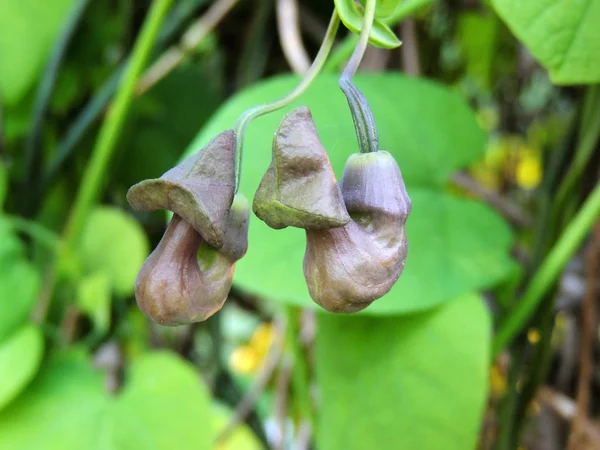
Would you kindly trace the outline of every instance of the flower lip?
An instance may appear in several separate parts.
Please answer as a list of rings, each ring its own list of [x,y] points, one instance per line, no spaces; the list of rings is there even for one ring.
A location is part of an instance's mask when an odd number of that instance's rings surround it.
[[[213,247],[218,248],[222,246],[235,189],[235,157],[236,137],[233,130],[227,130],[218,135],[197,153],[189,157],[157,179],[145,180],[131,187],[127,194],[127,200],[134,209],[141,212],[150,212],[162,209],[170,210],[188,223]]]
[[[272,228],[279,229],[290,226],[308,229],[322,229],[342,226],[351,221],[347,211],[327,154],[320,141],[310,110],[303,106],[292,111],[283,118],[274,136],[272,151],[272,162],[262,180],[254,198],[253,207],[255,214]]]

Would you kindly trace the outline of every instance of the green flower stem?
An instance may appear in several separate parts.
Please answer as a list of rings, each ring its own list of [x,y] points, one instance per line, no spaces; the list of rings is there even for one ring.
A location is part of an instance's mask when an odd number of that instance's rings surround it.
[[[54,232],[35,222],[16,216],[4,216],[3,218],[15,231],[24,233],[28,235],[36,241],[54,252],[57,248],[61,238]]]
[[[497,356],[499,352],[515,338],[531,315],[543,297],[551,287],[568,261],[577,250],[587,233],[600,214],[600,183],[598,183],[577,214],[566,228],[564,232],[549,253],[528,285],[523,295],[507,318],[501,325],[494,339],[492,351],[492,357]]]
[[[301,342],[299,338],[300,332],[299,322],[301,317],[301,309],[296,307],[291,306],[286,308],[287,322],[286,332],[287,330],[286,346],[293,359],[292,384],[299,414],[310,424],[313,436],[316,434],[315,423],[311,398],[310,393],[310,387],[308,369]]]
[[[79,237],[92,207],[100,192],[104,175],[113,154],[129,108],[134,95],[136,82],[145,66],[172,0],[154,0],[133,50],[131,60],[117,91],[114,103],[108,112],[107,117],[101,129],[89,162],[84,171],[82,182],[64,233],[65,246],[67,250],[71,248]],[[65,254],[64,250],[60,253]]]
[[[347,99],[352,115],[361,153],[378,151],[379,143],[379,139],[373,114],[364,95],[360,92],[352,82],[352,78],[359,66],[368,45],[369,39],[375,16],[376,0],[367,0],[363,24],[357,45],[340,78],[339,85]]]
[[[596,143],[600,135],[600,87],[597,85],[587,88],[584,104],[585,106],[582,116],[579,143],[574,159],[569,169],[560,186],[555,199],[555,214],[558,214],[563,208],[569,194],[580,178],[581,174],[592,156],[596,147]]]
[[[80,236],[93,204],[101,191],[103,178],[115,148],[129,107],[133,98],[136,82],[147,61],[164,19],[172,0],[154,0],[135,45],[129,64],[118,88],[113,106],[109,109],[106,119],[103,124],[89,162],[84,171],[82,182],[56,254],[55,265],[48,271],[44,288],[41,293],[34,316],[38,323],[42,322],[49,308],[57,278],[57,273],[61,272],[73,248]]]
[[[236,186],[236,193],[239,189],[239,185],[241,178],[241,174],[243,151],[243,144],[245,135],[247,128],[251,121],[259,117],[287,106],[300,97],[313,82],[321,71],[324,66],[333,45],[340,21],[337,11],[334,10],[327,31],[320,48],[309,70],[305,76],[295,89],[287,95],[273,102],[257,106],[250,109],[243,113],[237,121],[234,128],[237,138],[237,147],[236,151],[237,157]]]

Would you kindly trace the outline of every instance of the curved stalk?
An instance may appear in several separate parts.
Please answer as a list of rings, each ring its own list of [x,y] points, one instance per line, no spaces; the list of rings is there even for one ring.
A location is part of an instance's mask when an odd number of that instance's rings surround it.
[[[578,248],[600,213],[600,182],[599,182],[574,218],[567,227],[558,241],[551,250],[528,285],[520,300],[506,320],[500,327],[494,339],[492,353],[493,358],[515,338],[531,315],[540,301],[552,286],[561,271]]]
[[[309,70],[298,86],[294,90],[284,97],[272,102],[254,107],[243,113],[237,121],[234,128],[237,138],[236,150],[237,158],[236,181],[236,193],[238,192],[241,175],[243,152],[243,146],[244,138],[247,128],[251,121],[263,115],[280,109],[290,104],[303,94],[316,78],[323,68],[333,45],[340,21],[337,11],[334,10],[325,36],[320,49]]]
[[[352,115],[361,153],[372,152],[377,151],[379,146],[379,139],[374,117],[370,107],[365,97],[352,82],[352,77],[356,72],[367,48],[369,39],[375,16],[376,0],[367,0],[365,11],[364,21],[357,45],[340,78],[339,85],[347,99]]]

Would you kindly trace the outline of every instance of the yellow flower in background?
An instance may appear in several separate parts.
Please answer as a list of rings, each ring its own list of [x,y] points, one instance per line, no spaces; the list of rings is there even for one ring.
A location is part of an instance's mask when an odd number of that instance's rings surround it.
[[[471,176],[483,186],[498,192],[506,181],[513,183],[526,190],[534,189],[541,183],[543,175],[541,152],[536,148],[532,146],[520,135],[503,135],[491,139],[483,161],[471,166],[470,171]]]
[[[269,349],[271,345],[273,338],[273,325],[270,323],[261,323],[256,329],[253,334],[250,340],[250,346],[255,349],[258,354],[265,356]]]
[[[248,345],[243,345],[236,348],[232,353],[229,359],[229,365],[232,371],[242,375],[249,375],[256,371],[260,364],[258,356],[253,348]]]
[[[519,186],[525,189],[534,189],[541,183],[542,177],[542,167],[540,155],[533,152],[528,152],[520,158],[519,162],[516,169],[516,181]]]
[[[539,331],[534,328],[532,328],[528,330],[527,334],[527,338],[530,344],[537,344],[540,340],[541,339],[541,335]]]
[[[273,338],[273,327],[271,323],[261,323],[255,330],[247,344],[237,347],[232,353],[229,359],[229,365],[232,371],[242,375],[249,375],[257,371],[268,352],[271,346]]]
[[[489,372],[490,385],[493,396],[500,397],[506,392],[507,380],[505,375],[498,365],[499,364],[495,364],[490,367]]]

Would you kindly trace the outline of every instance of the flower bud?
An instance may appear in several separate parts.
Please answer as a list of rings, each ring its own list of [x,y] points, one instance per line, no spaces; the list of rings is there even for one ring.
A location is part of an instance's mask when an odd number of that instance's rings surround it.
[[[202,239],[209,243],[212,247],[219,248],[223,245],[223,241],[229,215],[229,209],[233,201],[235,186],[235,157],[236,137],[233,130],[227,130],[217,136],[200,151],[189,157],[157,179],[145,180],[130,188],[127,195],[127,200],[135,210],[145,212],[167,209],[180,217],[201,235]]]
[[[222,308],[230,290],[236,261],[243,257],[247,249],[249,209],[248,201],[239,193],[234,199],[228,218],[222,248],[218,250],[210,246],[196,230],[181,217],[175,214],[158,246],[147,259],[137,277],[135,290],[137,303],[142,311],[159,325],[181,325],[205,320]]]
[[[311,297],[326,310],[334,312],[355,312],[365,308],[375,300],[389,292],[403,270],[407,253],[407,242],[405,232],[405,224],[411,206],[398,165],[388,152],[380,151],[372,153],[354,154],[348,159],[342,179],[342,194],[348,210],[353,220],[343,227],[324,230],[307,230],[307,248],[304,260],[304,272]]]
[[[309,229],[322,229],[342,226],[349,222],[350,218],[347,212],[327,154],[320,141],[310,110],[306,107],[299,107],[284,117],[274,137],[272,152],[272,162],[264,176],[256,193],[253,204],[254,214],[273,228],[279,229],[291,226]]]

